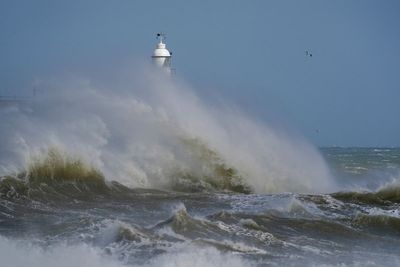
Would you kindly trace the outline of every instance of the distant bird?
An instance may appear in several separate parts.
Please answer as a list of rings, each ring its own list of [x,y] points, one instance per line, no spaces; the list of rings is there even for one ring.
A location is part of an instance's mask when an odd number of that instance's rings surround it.
[[[319,129],[315,129],[315,131],[318,135],[320,131]]]
[[[306,50],[305,53],[307,57],[312,57],[313,55],[310,51]]]

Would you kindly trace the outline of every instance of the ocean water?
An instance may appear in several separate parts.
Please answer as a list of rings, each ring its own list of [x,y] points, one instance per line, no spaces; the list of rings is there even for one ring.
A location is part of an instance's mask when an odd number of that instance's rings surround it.
[[[364,180],[366,185],[374,186],[387,178],[387,183],[377,188],[352,191],[345,190],[328,194],[301,194],[297,193],[249,194],[225,191],[183,192],[149,189],[131,189],[118,183],[104,183],[97,181],[38,183],[20,185],[15,181],[19,178],[3,178],[0,185],[0,250],[2,266],[203,266],[398,266],[400,262],[400,186],[397,181],[400,170],[400,148],[321,148],[322,153],[336,175],[348,180],[352,187]]]
[[[228,105],[211,104],[197,96],[189,86],[181,82],[146,74],[123,81],[103,83],[79,79],[55,81],[40,85],[42,94],[31,102],[0,105],[0,266],[97,266],[396,266],[400,266],[400,148],[316,148],[302,138],[257,121]]]

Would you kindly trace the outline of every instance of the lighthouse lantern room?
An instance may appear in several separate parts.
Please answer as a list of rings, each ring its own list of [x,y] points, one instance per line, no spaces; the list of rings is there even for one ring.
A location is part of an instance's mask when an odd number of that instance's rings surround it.
[[[164,69],[168,72],[170,73],[171,71],[171,58],[172,54],[166,49],[166,45],[163,41],[167,38],[166,37],[164,33],[157,33],[157,38],[159,41],[154,51],[152,56],[152,60],[155,65]]]

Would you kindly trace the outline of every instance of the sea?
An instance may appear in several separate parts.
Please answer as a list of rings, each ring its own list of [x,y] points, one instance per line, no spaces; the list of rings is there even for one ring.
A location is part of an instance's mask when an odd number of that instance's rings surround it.
[[[40,175],[47,176],[39,171],[36,178],[12,177],[4,176],[0,182],[0,265],[5,267],[22,266],[85,266],[89,267],[118,266],[344,266],[400,266],[400,148],[360,148],[324,147],[319,150],[333,176],[338,181],[340,190],[327,193],[298,193],[290,192],[268,193],[255,193],[239,188],[227,189],[204,187],[171,189],[133,188],[118,182],[93,178],[71,179],[64,173],[62,178],[40,179]]]
[[[264,118],[258,118],[222,97],[199,94],[202,88],[195,88],[175,75],[172,79],[154,70],[135,68],[102,77],[57,77],[37,81],[37,93],[34,98],[22,101],[0,102],[0,267],[51,267],[184,266],[400,266],[400,148],[317,147],[273,113]],[[322,127],[319,135],[322,141],[326,133]]]

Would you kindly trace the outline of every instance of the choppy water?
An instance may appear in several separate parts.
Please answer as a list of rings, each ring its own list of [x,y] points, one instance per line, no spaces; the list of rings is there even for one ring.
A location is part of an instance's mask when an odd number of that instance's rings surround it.
[[[0,246],[1,266],[318,266],[400,266],[400,148],[325,148],[321,151],[342,191],[330,194],[306,194],[288,193],[266,194],[244,194],[225,191],[178,192],[149,189],[130,189],[118,183],[80,182],[59,181],[52,183],[28,184],[16,178],[3,178],[0,184]]]

